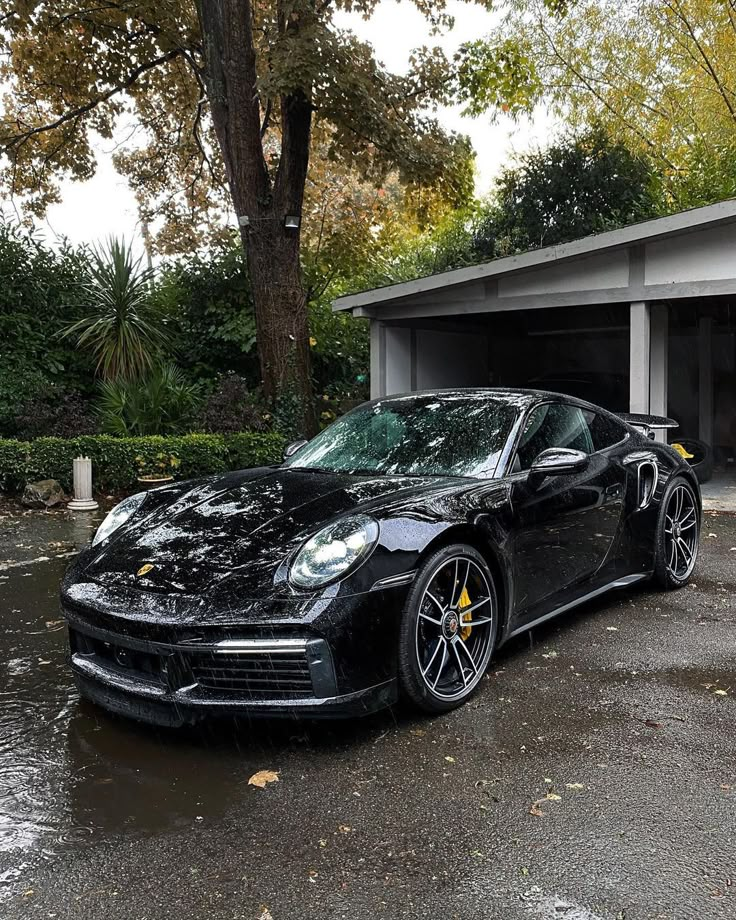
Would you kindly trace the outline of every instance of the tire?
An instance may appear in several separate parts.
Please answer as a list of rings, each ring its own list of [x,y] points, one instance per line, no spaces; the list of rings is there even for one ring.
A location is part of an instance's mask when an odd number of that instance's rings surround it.
[[[693,458],[687,461],[697,478],[699,483],[704,483],[709,481],[712,477],[714,464],[713,451],[710,445],[698,439],[684,437],[674,439],[675,442],[679,443],[686,449],[688,453],[693,454]]]
[[[694,489],[684,476],[676,476],[669,481],[663,494],[657,521],[655,537],[655,560],[653,580],[658,587],[667,590],[677,589],[686,585],[691,577],[698,556],[700,527],[701,521],[697,498]]]
[[[437,714],[450,711],[465,703],[477,689],[489,663],[496,641],[499,614],[496,589],[492,575],[482,555],[470,545],[457,544],[437,550],[422,565],[409,593],[402,616],[399,635],[398,675],[402,696],[425,713]]]

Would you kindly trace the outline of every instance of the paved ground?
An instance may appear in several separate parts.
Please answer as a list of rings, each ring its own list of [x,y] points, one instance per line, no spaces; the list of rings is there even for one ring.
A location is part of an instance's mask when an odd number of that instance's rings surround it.
[[[395,712],[343,725],[264,724],[199,733],[160,733],[116,720],[78,702],[64,664],[64,634],[55,605],[56,587],[69,551],[88,534],[88,519],[64,514],[0,518],[0,914],[7,918],[103,918],[107,920],[301,920],[305,918],[431,918],[435,920],[717,920],[736,917],[736,667],[736,516],[710,513],[704,522],[702,555],[692,586],[676,594],[620,593],[521,639],[501,653],[471,706],[431,722]],[[279,771],[279,781],[262,790],[247,785],[248,776],[262,768]]]
[[[706,510],[736,512],[736,468],[731,464],[728,468],[717,470],[709,481],[701,486],[703,506]]]

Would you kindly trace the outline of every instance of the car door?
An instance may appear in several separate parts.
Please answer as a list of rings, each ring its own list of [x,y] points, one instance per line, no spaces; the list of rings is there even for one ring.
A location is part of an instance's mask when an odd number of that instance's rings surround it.
[[[597,417],[592,413],[566,402],[550,402],[538,406],[530,413],[521,435],[512,469],[512,506],[514,514],[513,562],[515,626],[529,622],[589,591],[614,544],[622,515],[626,473],[621,464],[613,460],[608,451],[596,449],[591,426]],[[530,480],[529,471],[535,458],[544,450],[557,447],[578,450],[590,455],[586,467],[578,472]]]

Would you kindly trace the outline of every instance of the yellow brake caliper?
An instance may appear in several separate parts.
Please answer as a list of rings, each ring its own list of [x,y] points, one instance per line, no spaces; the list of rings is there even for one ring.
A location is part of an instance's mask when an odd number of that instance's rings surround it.
[[[471,600],[466,587],[462,591],[458,604],[458,610],[461,614],[461,620],[464,624],[459,633],[464,642],[468,639],[472,631],[472,626],[470,624],[472,620],[472,613],[462,613],[463,609],[471,606]]]

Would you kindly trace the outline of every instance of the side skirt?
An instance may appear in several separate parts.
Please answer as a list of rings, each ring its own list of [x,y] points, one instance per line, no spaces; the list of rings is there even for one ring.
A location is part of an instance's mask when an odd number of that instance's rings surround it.
[[[504,642],[584,603],[613,589],[627,587],[649,577],[649,573],[641,573],[623,577],[600,587],[568,603],[556,608],[533,621],[518,627],[511,632],[504,638]]]

